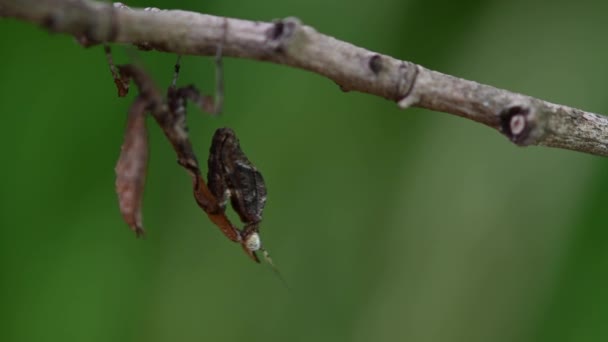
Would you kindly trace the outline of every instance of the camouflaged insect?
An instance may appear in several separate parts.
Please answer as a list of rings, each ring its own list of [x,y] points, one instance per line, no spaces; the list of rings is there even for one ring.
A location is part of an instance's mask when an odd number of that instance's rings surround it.
[[[262,213],[265,205],[267,193],[264,181],[261,174],[241,150],[238,139],[231,128],[219,128],[214,134],[210,150],[207,179],[209,189],[217,199],[222,210],[224,210],[229,199],[232,207],[246,226],[240,231],[243,249],[258,263],[259,259],[255,253],[262,248],[259,236],[259,224],[262,219]]]

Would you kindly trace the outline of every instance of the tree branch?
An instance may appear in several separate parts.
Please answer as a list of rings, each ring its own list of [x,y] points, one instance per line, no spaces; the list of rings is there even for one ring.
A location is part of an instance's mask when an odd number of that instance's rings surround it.
[[[121,4],[110,4],[88,0],[0,0],[0,15],[38,24],[54,32],[71,34],[86,46],[107,42],[133,44],[141,48],[181,54],[208,56],[214,55],[218,44],[223,44],[223,55],[271,62],[311,71],[331,79],[345,91],[357,91],[376,95],[397,102],[402,109],[412,106],[450,113],[479,122],[496,129],[520,146],[540,145],[567,149],[599,155],[608,156],[608,118],[603,116],[564,106],[436,72],[410,62],[400,60],[364,49],[320,33],[311,27],[303,25],[294,17],[271,22],[258,22],[214,16],[179,10],[131,9]]]

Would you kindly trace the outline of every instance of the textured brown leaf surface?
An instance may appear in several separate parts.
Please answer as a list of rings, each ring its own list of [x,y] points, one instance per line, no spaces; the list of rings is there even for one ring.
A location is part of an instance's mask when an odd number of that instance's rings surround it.
[[[145,232],[142,223],[142,215],[141,210],[144,187],[145,183],[148,154],[148,144],[147,131],[145,123],[145,112],[147,101],[141,97],[136,99],[129,112],[127,125],[123,144],[121,148],[121,153],[115,169],[116,173],[116,189],[119,201],[119,207],[122,215],[125,221],[138,236],[142,236]]]

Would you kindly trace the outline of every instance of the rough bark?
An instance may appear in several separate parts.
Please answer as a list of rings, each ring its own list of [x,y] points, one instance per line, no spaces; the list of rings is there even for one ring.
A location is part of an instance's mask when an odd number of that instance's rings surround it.
[[[133,44],[141,48],[181,54],[207,56],[215,54],[218,44],[223,43],[223,55],[271,62],[315,72],[332,80],[345,91],[357,91],[376,95],[398,103],[403,108],[414,106],[454,114],[482,123],[499,131],[520,146],[537,145],[562,148],[604,156],[608,155],[608,118],[603,116],[500,89],[429,70],[419,65],[367,50],[317,32],[314,28],[304,25],[296,18],[288,18],[271,22],[257,22],[209,15],[179,10],[132,9],[118,3],[112,4],[87,0],[0,0],[0,15],[38,24],[52,31],[74,35],[82,44],[115,43]]]

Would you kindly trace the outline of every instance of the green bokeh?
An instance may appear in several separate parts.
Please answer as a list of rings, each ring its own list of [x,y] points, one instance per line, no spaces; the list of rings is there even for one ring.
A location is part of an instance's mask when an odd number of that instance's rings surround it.
[[[130,99],[117,99],[101,47],[83,49],[67,36],[53,35],[26,23],[0,19],[0,111],[2,118],[0,185],[0,341],[605,341],[608,337],[608,212],[604,208],[608,194],[608,162],[602,158],[547,148],[518,148],[487,127],[453,116],[416,109],[400,111],[395,104],[365,94],[342,93],[333,82],[308,72],[254,61],[226,59],[226,111],[218,119],[190,110],[191,139],[204,161],[214,129],[230,126],[238,133],[243,149],[266,177],[269,195],[261,235],[291,287],[289,293],[267,267],[253,264],[237,246],[227,241],[193,202],[188,177],[175,162],[175,155],[157,127],[150,122],[151,156],[144,206],[145,240],[136,240],[119,216],[114,189],[114,171]],[[227,1],[136,1],[128,5],[178,8],[254,20],[265,20],[294,15],[328,35],[448,73],[600,113],[608,113],[607,2],[479,1]],[[194,83],[208,92],[213,91],[213,64],[209,58],[185,57],[179,83]],[[170,82],[175,55],[140,51],[139,56],[160,85]],[[128,61],[123,48],[114,47],[117,63]]]

